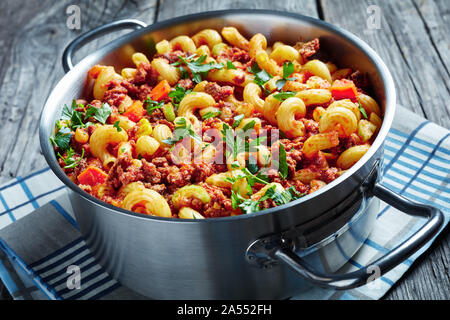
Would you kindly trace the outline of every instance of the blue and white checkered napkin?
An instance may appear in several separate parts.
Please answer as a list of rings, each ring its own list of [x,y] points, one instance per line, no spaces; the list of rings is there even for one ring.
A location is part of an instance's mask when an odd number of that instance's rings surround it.
[[[24,177],[20,177],[0,187],[0,262],[0,277],[13,297],[17,299],[139,299],[143,297],[122,286],[100,267],[86,246],[78,230],[64,187],[48,167]],[[444,212],[446,226],[450,217],[450,144],[449,131],[399,107],[391,130],[387,138],[385,150],[385,173],[382,184],[411,199],[439,207]],[[349,272],[368,264],[401,242],[423,225],[424,219],[408,216],[387,205],[382,203],[373,232],[360,249],[340,271]],[[297,299],[378,299],[384,295],[412,264],[432,243],[428,243],[424,248],[382,277],[371,283],[362,287],[347,291],[338,291],[314,288],[294,298]],[[71,274],[66,272],[69,265],[78,265],[81,269],[81,289],[68,289],[67,281]]]

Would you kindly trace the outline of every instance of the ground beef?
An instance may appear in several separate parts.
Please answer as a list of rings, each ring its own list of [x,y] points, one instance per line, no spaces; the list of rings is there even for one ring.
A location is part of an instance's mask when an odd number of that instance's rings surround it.
[[[128,91],[127,89],[123,87],[116,81],[111,81],[108,87],[108,89],[105,93],[103,99],[105,101],[111,106],[115,106],[118,107],[122,102],[127,95]]]
[[[329,183],[339,177],[337,168],[329,168],[323,171],[322,170],[321,178],[324,182]]]
[[[327,169],[328,167],[328,163],[326,158],[322,152],[318,152],[309,158],[307,158],[303,159],[303,163],[302,164],[305,169],[307,167],[314,171],[316,170]]]
[[[189,165],[182,165],[180,168],[176,166],[171,166],[163,168],[159,170],[163,175],[166,174],[165,177],[167,181],[169,184],[174,186],[181,187],[190,184],[193,172],[193,167]]]
[[[164,157],[157,157],[152,159],[152,163],[157,167],[168,167],[169,165],[169,164],[168,160]]]
[[[128,80],[124,80],[121,82],[121,86],[128,90],[127,91],[127,92],[130,97],[136,100],[140,93],[140,90],[138,86]]]
[[[139,168],[133,165],[133,159],[129,155],[125,154],[118,158],[113,165],[109,171],[108,176],[106,180],[106,184],[111,186],[117,189],[121,186],[137,181],[142,180],[145,178],[143,171]]]
[[[148,122],[154,123],[160,120],[165,119],[165,117],[163,111],[160,109],[154,109],[150,115],[143,116],[150,121]]]
[[[232,207],[231,199],[224,193],[229,191],[219,187],[214,186],[210,186],[205,183],[200,183],[200,185],[206,189],[211,198],[211,201],[203,205],[202,215],[206,217],[218,217],[229,216],[234,210]]]
[[[221,101],[225,100],[228,96],[232,95],[234,91],[234,88],[230,86],[219,86],[217,83],[213,82],[208,82],[208,83],[205,87],[204,92],[210,95],[217,101]]]
[[[192,176],[193,182],[194,180],[196,183],[207,180],[205,179],[216,172],[213,165],[208,163],[195,163],[193,164],[194,170]]]
[[[181,87],[185,88],[186,89],[192,89],[194,86],[194,84],[192,80],[188,79],[182,79],[178,81],[178,85]]]
[[[163,184],[156,184],[154,185],[150,183],[144,183],[144,186],[147,188],[157,192],[163,195],[166,193],[167,187]]]
[[[319,40],[320,39],[316,38],[312,40],[305,43],[300,42],[295,45],[297,46],[295,46],[298,50],[304,61],[306,61],[318,51],[320,47]]]
[[[137,99],[142,101],[146,100],[149,96],[151,91],[152,91],[153,87],[146,83],[139,86],[139,92],[137,96],[136,97]]]
[[[142,159],[142,170],[144,177],[145,181],[150,183],[153,184],[157,184],[161,182],[162,178],[162,174],[158,171],[156,166],[152,163],[147,162],[145,159]]]
[[[157,71],[151,68],[151,67],[150,63],[142,62],[141,62],[137,68],[136,74],[135,75],[132,81],[132,83],[136,85],[140,85],[145,83],[154,86],[157,84],[158,76],[159,75]]]
[[[307,134],[309,134],[308,136],[314,135],[319,133],[319,124],[313,120],[311,119],[302,119],[303,124],[304,122],[305,129]]]
[[[225,60],[236,61],[246,64],[251,61],[251,58],[248,52],[239,48],[235,47],[232,47],[225,50],[222,52],[221,57],[225,59]]]
[[[187,53],[180,50],[176,50],[174,51],[169,52],[162,54],[157,54],[153,57],[156,58],[163,58],[165,59],[171,64],[179,60],[179,56],[186,57],[187,55]]]
[[[358,88],[363,89],[361,90],[366,91],[370,84],[366,73],[363,73],[358,70],[358,71],[353,72],[350,76],[350,78]]]

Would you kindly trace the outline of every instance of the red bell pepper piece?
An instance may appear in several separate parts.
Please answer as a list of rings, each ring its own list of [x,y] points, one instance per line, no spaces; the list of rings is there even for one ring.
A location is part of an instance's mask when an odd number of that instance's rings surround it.
[[[88,166],[84,171],[77,176],[77,178],[80,183],[80,184],[93,186],[104,183],[107,177],[107,174],[102,170],[96,167],[92,166]]]
[[[161,81],[161,82],[156,85],[157,86],[153,88],[149,95],[151,100],[159,101],[163,98],[164,98],[169,94],[170,90],[170,86],[166,79]]]
[[[355,85],[352,80],[344,79],[340,79],[342,80],[338,80],[334,81],[330,89],[333,97],[336,100],[346,99],[350,99],[353,102],[357,102],[357,90]]]
[[[94,65],[88,72],[88,74],[91,78],[96,79],[101,71],[103,70],[104,66],[100,65]]]
[[[144,110],[142,102],[138,100],[135,100],[132,105],[127,108],[123,114],[123,115],[127,117],[131,120],[135,122],[137,122],[143,117],[145,110]]]
[[[163,98],[166,97],[171,90],[171,88],[167,80],[163,80],[157,84],[151,91],[149,95],[149,96],[152,100],[159,101]]]

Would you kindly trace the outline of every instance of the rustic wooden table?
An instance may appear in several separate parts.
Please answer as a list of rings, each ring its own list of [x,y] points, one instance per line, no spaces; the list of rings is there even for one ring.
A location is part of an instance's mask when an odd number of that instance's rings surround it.
[[[256,8],[296,12],[325,20],[352,32],[365,41],[384,59],[394,78],[397,88],[399,103],[424,117],[450,129],[450,110],[448,104],[450,100],[450,54],[450,0],[305,0],[301,1],[245,0],[146,0],[65,0],[61,1],[43,0],[1,0],[0,5],[0,95],[1,111],[0,118],[0,183],[45,166],[45,161],[40,151],[38,139],[38,119],[45,100],[57,82],[63,75],[60,58],[66,45],[81,33],[108,22],[124,18],[137,18],[148,24],[173,17],[197,12],[235,8]],[[450,255],[450,236],[447,232],[442,234],[429,251],[416,261],[410,269],[386,295],[385,299],[450,299],[449,263]],[[69,16],[67,9],[71,4],[80,7],[81,30],[70,30],[66,23]],[[82,57],[99,45],[118,36],[110,35],[85,47],[77,57]],[[0,282],[0,297],[5,299],[11,298]],[[377,13],[380,17],[378,26]]]

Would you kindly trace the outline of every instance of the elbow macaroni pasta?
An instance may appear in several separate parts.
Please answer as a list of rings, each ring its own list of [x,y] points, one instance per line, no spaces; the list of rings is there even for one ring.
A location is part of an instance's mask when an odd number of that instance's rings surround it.
[[[304,124],[300,121],[295,119],[304,117],[306,113],[306,107],[304,103],[301,99],[295,97],[291,97],[282,102],[277,111],[276,116],[279,128],[286,134],[290,137],[297,137],[305,135],[305,129]]]
[[[220,35],[216,30],[210,29],[205,29],[193,35],[192,39],[197,47],[198,47],[205,44],[212,50],[215,45],[221,43],[222,43],[222,39]]]
[[[196,110],[211,107],[215,104],[214,98],[210,95],[206,93],[202,92],[193,92],[186,95],[180,103],[178,110],[178,116],[187,117],[193,115]]]
[[[91,152],[94,156],[101,160],[103,164],[106,168],[109,164],[113,163],[116,159],[107,149],[108,144],[115,143],[125,142],[129,139],[125,130],[119,131],[111,125],[104,125],[96,128],[89,140],[89,144]]]
[[[163,79],[167,80],[170,85],[173,85],[177,83],[180,78],[180,71],[175,67],[169,64],[166,60],[158,58],[155,58],[151,63],[152,68],[154,68],[158,73],[161,77]]]
[[[223,37],[232,45],[244,50],[249,50],[249,41],[242,36],[238,30],[234,27],[224,27],[221,32]]]
[[[166,200],[160,194],[155,191],[148,189],[141,190],[137,189],[127,194],[122,203],[122,208],[127,209],[125,210],[135,211],[149,215],[151,215],[168,218],[172,216],[170,208]]]
[[[191,34],[182,34],[169,39],[157,39],[154,55],[137,52],[130,44],[125,50],[131,61],[117,73],[113,66],[94,65],[88,73],[93,100],[74,100],[71,107],[66,106],[61,118],[56,124],[52,141],[61,169],[85,191],[106,202],[137,213],[168,218],[195,219],[229,216],[254,212],[283,204],[282,200],[291,199],[314,192],[340,176],[366,154],[382,125],[383,111],[367,85],[355,79],[352,68],[314,58],[328,55],[314,55],[318,38],[309,43],[299,42],[295,44],[276,41],[271,45],[263,34],[259,33],[247,38],[234,26],[226,26],[220,30],[204,29]]]

